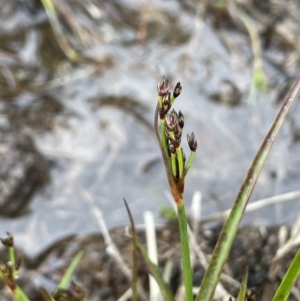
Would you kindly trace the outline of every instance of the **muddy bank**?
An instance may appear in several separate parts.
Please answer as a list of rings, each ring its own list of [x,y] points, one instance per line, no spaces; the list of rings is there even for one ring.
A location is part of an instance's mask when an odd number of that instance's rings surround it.
[[[73,257],[80,249],[85,252],[73,278],[84,290],[88,300],[116,300],[121,297],[130,286],[130,282],[116,261],[105,252],[106,247],[102,235],[95,234],[82,237],[70,236],[59,241],[34,258],[28,258],[24,253],[22,267],[20,274],[19,284],[29,295],[32,301],[42,300],[37,287],[44,286],[49,292],[53,291]],[[295,247],[280,260],[274,260],[278,248],[290,238],[290,229],[284,226],[262,227],[245,226],[240,229],[235,240],[227,262],[224,268],[224,272],[228,277],[221,281],[228,293],[236,296],[239,288],[238,283],[242,278],[245,267],[248,267],[249,274],[248,287],[254,289],[258,300],[270,300],[297,250]],[[178,294],[182,279],[181,270],[181,254],[179,242],[179,232],[176,221],[169,223],[164,227],[157,230],[157,239],[160,270],[164,271],[167,265],[171,272],[170,277],[170,287],[174,294]],[[131,266],[131,239],[128,234],[128,229],[120,228],[111,232],[112,239],[121,253],[126,265]],[[222,226],[217,226],[211,229],[201,230],[197,237],[198,244],[208,259],[212,252]],[[149,288],[147,266],[140,257],[138,275],[147,296]],[[199,286],[205,271],[197,259],[194,264],[193,275],[193,282],[195,287]],[[139,231],[138,237],[141,242],[145,243],[144,231]],[[3,297],[8,295],[5,289],[1,293]],[[290,300],[298,300],[291,295]],[[281,236],[284,230],[287,236]],[[299,281],[295,285],[299,290]]]

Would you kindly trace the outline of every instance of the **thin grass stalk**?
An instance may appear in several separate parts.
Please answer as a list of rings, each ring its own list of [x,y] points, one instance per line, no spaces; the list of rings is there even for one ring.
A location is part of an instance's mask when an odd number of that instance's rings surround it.
[[[300,249],[298,249],[297,253],[294,258],[289,268],[280,284],[279,288],[278,288],[274,297],[272,301],[284,301],[288,299],[291,290],[295,282],[300,275]]]
[[[44,287],[40,287],[39,292],[40,290],[40,294],[42,295],[44,301],[52,301],[52,299],[48,292],[47,291]]]
[[[244,273],[240,288],[240,290],[238,296],[237,301],[245,301],[245,298],[247,290],[248,274],[248,270],[247,267]]]
[[[149,257],[145,248],[138,242],[137,241],[137,246],[143,257],[144,258],[149,270],[153,276],[156,280],[161,290],[162,295],[164,296],[167,301],[175,301],[175,300],[171,291],[168,285],[165,281],[157,265],[152,262]]]
[[[72,276],[73,276],[75,270],[81,259],[83,255],[83,251],[79,251],[74,258],[71,263],[58,285],[57,289],[54,291],[57,292],[58,288],[62,288],[65,289],[68,285],[70,281]]]
[[[227,221],[224,226],[216,246],[213,253],[211,261],[208,268],[205,273],[200,289],[195,301],[208,301],[212,300],[216,286],[219,280],[222,269],[227,258],[244,212],[257,180],[261,170],[286,115],[300,88],[300,74],[299,74],[286,97],[269,131],[263,141],[251,165],[243,182],[237,197]]]
[[[177,205],[180,236],[182,255],[183,272],[183,276],[185,291],[185,300],[188,301],[192,301],[193,299],[193,293],[192,272],[191,267],[190,252],[188,234],[187,225],[187,221],[184,203],[183,204]]]
[[[167,155],[162,144],[159,133],[158,126],[158,119],[159,103],[156,108],[154,120],[154,127],[157,138],[160,148],[163,159],[166,172],[170,188],[175,202],[177,206],[178,214],[178,218],[180,233],[180,237],[182,253],[183,270],[183,274],[185,290],[185,301],[193,301],[193,295],[192,274],[188,236],[187,227],[187,220],[185,211],[184,202],[182,194],[178,190],[178,188],[174,181],[174,179]],[[165,135],[165,133],[162,134]]]
[[[64,34],[61,26],[59,22],[55,7],[52,1],[53,0],[42,0],[42,3],[45,9],[47,15],[49,19],[51,25],[53,29],[54,34],[60,47],[70,61],[77,62],[80,60],[80,56],[77,53],[71,46],[66,38]]]
[[[30,301],[30,300],[26,295],[20,288],[20,287],[17,286],[16,291],[16,300],[19,301]]]
[[[133,301],[138,301],[137,284],[138,280],[137,276],[138,262],[138,255],[137,250],[138,252],[137,243],[137,238],[135,224],[130,210],[127,202],[125,198],[123,200],[129,217],[131,226],[132,234],[132,249],[133,247],[132,254],[132,287],[131,285],[132,291],[132,295],[131,300]]]

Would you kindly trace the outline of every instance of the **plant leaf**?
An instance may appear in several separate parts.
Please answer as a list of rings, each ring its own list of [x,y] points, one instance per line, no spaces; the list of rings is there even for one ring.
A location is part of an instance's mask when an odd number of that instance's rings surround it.
[[[138,282],[137,275],[138,264],[137,243],[137,238],[135,226],[133,218],[129,207],[127,202],[125,198],[124,199],[124,203],[126,207],[127,212],[129,216],[132,232],[132,244],[133,248],[132,255],[133,256],[132,261],[132,301],[136,301],[138,300],[137,287],[137,280]]]
[[[245,301],[245,298],[247,290],[248,274],[248,270],[246,267],[246,270],[245,270],[241,284],[241,285],[239,293],[237,300],[238,301]]]
[[[227,258],[244,212],[257,180],[261,170],[277,135],[286,115],[300,88],[300,74],[299,74],[284,100],[280,109],[269,131],[263,141],[246,175],[230,214],[223,228],[216,246],[213,253],[212,258],[204,277],[199,291],[195,301],[208,301],[212,300],[216,286],[219,281],[219,278],[224,264]]]
[[[146,249],[138,242],[137,241],[137,246],[143,257],[144,258],[149,269],[149,270],[157,282],[160,288],[162,293],[164,296],[166,300],[171,301],[175,301],[175,300],[170,289],[168,285],[165,281],[157,265],[152,262],[148,256]]]
[[[274,297],[272,301],[284,301],[288,299],[292,287],[297,279],[300,275],[300,249],[298,249],[297,253],[294,258],[280,285],[276,292]]]
[[[21,288],[17,286],[16,291],[16,300],[19,301],[30,301],[28,297],[26,295],[21,289]]]
[[[66,288],[67,287],[74,272],[83,255],[83,251],[79,251],[76,255],[74,259],[72,261],[70,265],[65,273],[62,278],[58,286],[58,287],[62,288]]]

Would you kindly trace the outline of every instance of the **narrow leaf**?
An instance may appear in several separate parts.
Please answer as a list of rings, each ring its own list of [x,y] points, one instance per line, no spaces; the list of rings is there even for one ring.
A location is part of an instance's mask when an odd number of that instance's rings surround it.
[[[44,300],[45,301],[52,301],[51,297],[50,296],[44,287],[40,287],[40,289],[39,289],[42,296]]]
[[[297,279],[300,275],[300,249],[299,249],[292,262],[281,283],[278,289],[277,290],[275,295],[272,301],[284,301],[288,299],[292,287]]]
[[[247,290],[248,274],[248,270],[246,267],[246,270],[245,270],[241,284],[241,285],[239,293],[237,300],[238,301],[245,301],[245,298]]]
[[[137,280],[138,282],[137,275],[138,263],[137,244],[137,238],[135,226],[133,218],[129,207],[127,202],[125,198],[123,198],[130,221],[132,233],[132,245],[133,249],[132,254],[132,301],[136,301],[138,300],[137,287]]]
[[[170,289],[168,285],[165,281],[160,271],[159,270],[158,266],[153,263],[148,256],[146,249],[139,243],[137,243],[138,248],[147,264],[149,270],[157,282],[160,288],[162,293],[167,301],[175,301],[175,300]]]
[[[277,135],[286,115],[300,88],[300,74],[299,74],[286,97],[269,131],[263,141],[253,161],[243,182],[237,197],[227,221],[224,226],[216,246],[213,253],[212,258],[204,277],[198,294],[195,301],[208,301],[212,300],[216,286],[219,281],[219,278],[224,264],[227,258],[244,212],[257,180],[261,170]]]
[[[66,288],[67,287],[74,272],[83,255],[83,251],[79,251],[76,255],[74,259],[72,261],[70,265],[65,273],[62,278],[58,286],[58,287],[62,288]]]
[[[26,295],[21,289],[21,288],[17,286],[16,291],[16,300],[19,301],[30,301],[28,297]]]

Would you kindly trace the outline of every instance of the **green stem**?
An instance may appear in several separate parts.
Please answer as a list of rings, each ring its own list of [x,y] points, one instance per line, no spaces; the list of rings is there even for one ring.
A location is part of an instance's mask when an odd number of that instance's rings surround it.
[[[299,276],[300,274],[300,249],[299,249],[291,264],[280,285],[276,292],[275,297],[274,295],[273,301],[283,301],[287,300],[290,293],[292,287]]]
[[[188,236],[187,227],[187,220],[185,210],[184,202],[181,203],[183,204],[177,205],[180,234],[181,246],[182,251],[183,271],[183,275],[185,290],[185,301],[193,301],[193,295],[192,288],[193,290],[192,277],[191,263],[190,256],[190,252]]]
[[[179,171],[179,178],[182,179],[183,175],[184,167],[183,156],[182,152],[182,148],[179,146],[176,150],[177,157],[178,161]]]
[[[195,152],[192,151],[189,158],[187,163],[186,166],[186,171],[188,171],[192,164],[195,156]]]
[[[163,148],[165,154],[168,159],[169,167],[171,162],[170,160],[170,156],[169,158],[168,152],[167,139],[165,131],[165,119],[161,119],[160,122],[160,133],[161,141]]]
[[[171,165],[173,176],[176,177],[177,170],[176,169],[176,158],[175,154],[171,154]]]
[[[15,260],[14,247],[9,247],[9,255],[10,261],[11,261],[14,268],[15,268]]]

